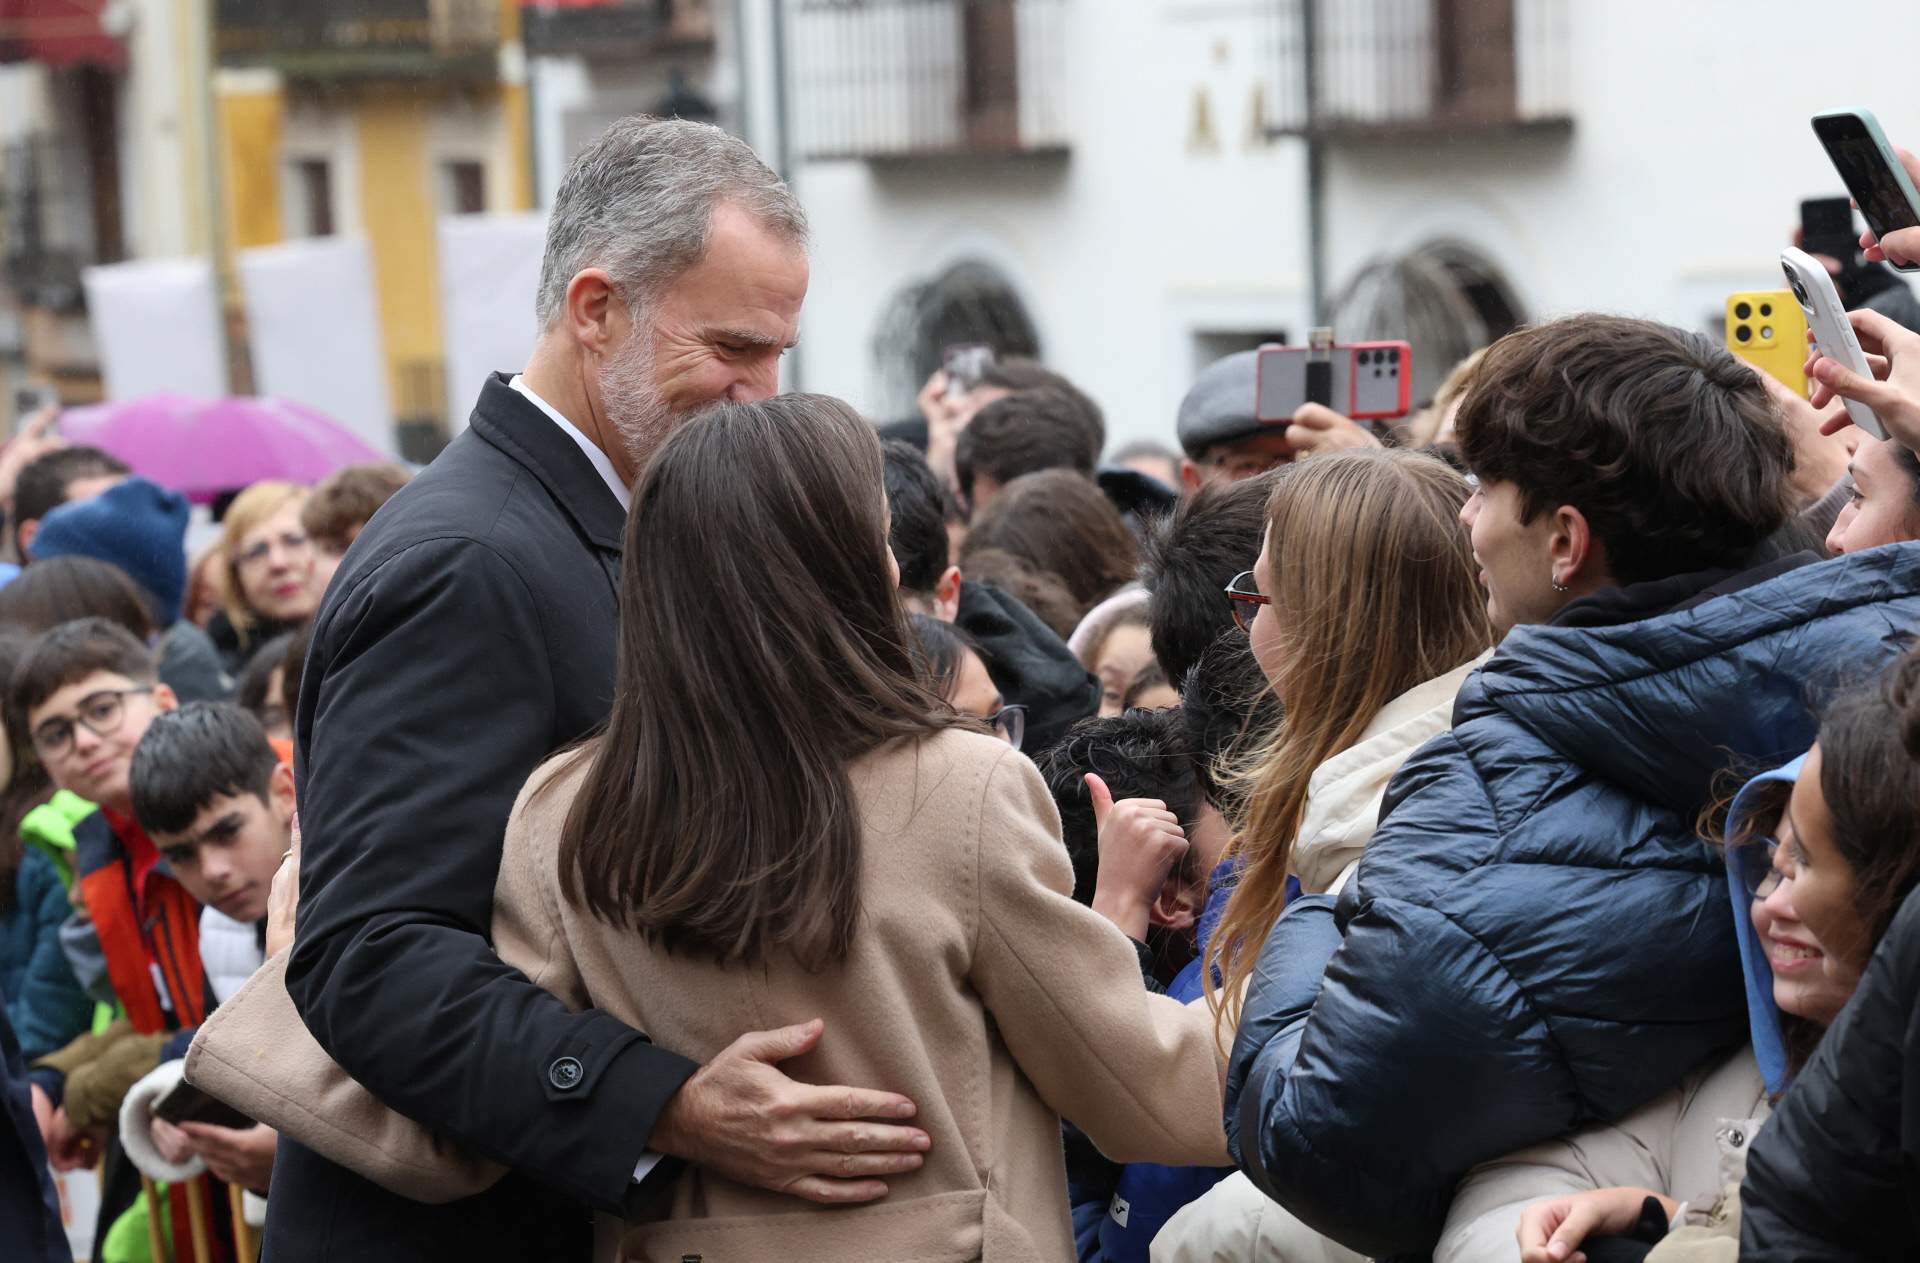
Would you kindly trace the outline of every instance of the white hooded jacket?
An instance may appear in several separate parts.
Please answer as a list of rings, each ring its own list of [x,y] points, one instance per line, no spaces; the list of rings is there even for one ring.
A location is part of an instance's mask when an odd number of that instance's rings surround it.
[[[1377,824],[1386,787],[1408,757],[1427,742],[1450,728],[1454,700],[1467,677],[1491,655],[1491,650],[1456,669],[1414,687],[1386,704],[1354,745],[1324,762],[1310,774],[1308,803],[1293,850],[1293,871],[1305,894],[1338,894],[1352,873]]]

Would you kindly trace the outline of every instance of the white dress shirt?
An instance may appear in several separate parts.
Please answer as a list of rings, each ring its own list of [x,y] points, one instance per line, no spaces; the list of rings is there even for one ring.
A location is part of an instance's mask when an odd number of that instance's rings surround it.
[[[623,511],[630,508],[632,492],[630,487],[621,481],[609,456],[563,415],[538,395],[524,380],[523,375],[517,374],[510,379],[509,386],[529,400],[557,425],[581,450],[617,499]]]

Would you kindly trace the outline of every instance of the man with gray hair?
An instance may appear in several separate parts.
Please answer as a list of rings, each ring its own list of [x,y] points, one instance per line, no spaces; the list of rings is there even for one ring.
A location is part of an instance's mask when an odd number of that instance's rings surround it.
[[[343,563],[316,618],[296,713],[297,772],[303,833],[297,933],[286,967],[287,988],[304,1022],[332,1059],[387,1105],[513,1171],[485,1194],[438,1207],[410,1203],[283,1137],[273,1177],[267,1238],[268,1259],[584,1259],[591,1249],[591,1209],[634,1217],[684,1160],[733,1179],[824,1202],[861,1202],[885,1195],[884,1177],[917,1168],[926,1134],[904,1125],[913,1103],[890,1093],[797,1084],[774,1067],[820,1039],[817,1025],[749,1035],[703,1067],[667,1051],[606,1012],[577,1012],[495,957],[487,936],[505,823],[520,788],[541,761],[591,732],[606,716],[614,687],[615,595],[630,488],[669,432],[707,404],[774,395],[781,353],[792,345],[808,281],[804,216],[787,188],[741,142],[710,126],[633,117],[615,124],[575,159],[552,205],[538,304],[542,332],[523,374],[487,381],[466,430],[367,527]]]

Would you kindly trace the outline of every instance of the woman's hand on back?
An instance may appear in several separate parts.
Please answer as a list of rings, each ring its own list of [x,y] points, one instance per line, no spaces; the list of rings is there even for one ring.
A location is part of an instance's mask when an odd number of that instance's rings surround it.
[[[1098,834],[1098,872],[1092,908],[1134,939],[1145,940],[1150,921],[1149,912],[1174,865],[1186,854],[1189,844],[1179,821],[1163,801],[1152,799],[1128,799],[1115,803],[1103,779],[1089,772],[1085,778],[1091,797]]]

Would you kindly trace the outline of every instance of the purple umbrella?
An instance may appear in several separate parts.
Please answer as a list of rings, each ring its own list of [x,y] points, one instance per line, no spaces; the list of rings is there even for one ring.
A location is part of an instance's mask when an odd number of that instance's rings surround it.
[[[266,478],[312,484],[348,464],[392,460],[344,426],[307,407],[280,399],[241,397],[210,401],[160,394],[136,400],[67,410],[61,416],[61,431],[70,441],[96,446],[122,459],[137,473],[202,503]]]

